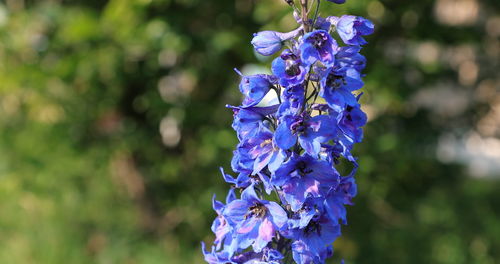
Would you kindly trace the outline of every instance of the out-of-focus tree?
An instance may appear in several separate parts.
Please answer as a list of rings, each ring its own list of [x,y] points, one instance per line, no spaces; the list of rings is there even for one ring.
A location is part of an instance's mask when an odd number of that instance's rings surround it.
[[[231,112],[223,106],[227,101],[238,104],[237,75],[230,70],[235,66],[246,72],[260,71],[268,59],[255,56],[249,43],[253,33],[267,28],[290,30],[292,18],[283,0],[249,1],[154,0],[66,1],[6,0],[0,3],[0,213],[0,263],[203,263],[199,240],[210,241],[211,192],[223,198],[225,185],[218,172],[218,165],[229,169],[231,152],[237,141],[230,128]],[[336,256],[350,263],[495,263],[500,257],[500,182],[500,78],[500,6],[498,1],[461,0],[407,1],[348,0],[340,9],[324,6],[320,12],[325,15],[351,13],[368,17],[376,23],[376,31],[364,53],[368,58],[364,103],[370,120],[365,130],[365,140],[355,151],[360,158],[359,193],[355,207],[349,208],[350,225],[336,245]]]

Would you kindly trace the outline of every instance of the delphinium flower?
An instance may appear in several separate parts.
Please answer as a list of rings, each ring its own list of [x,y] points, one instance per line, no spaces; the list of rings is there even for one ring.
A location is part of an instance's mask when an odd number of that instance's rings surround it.
[[[358,16],[346,15],[339,17],[320,17],[317,11],[322,0],[309,0],[316,4],[316,12],[311,12],[308,0],[285,0],[293,9],[298,28],[290,32],[261,31],[255,34],[251,42],[256,52],[264,56],[274,56],[271,67],[271,74],[244,75],[236,70],[241,77],[239,89],[243,96],[241,106],[228,106],[234,113],[233,128],[236,132],[239,142],[234,151],[231,166],[234,176],[221,169],[223,180],[232,185],[225,203],[213,199],[213,207],[217,215],[211,228],[216,236],[210,251],[202,243],[205,260],[210,264],[243,263],[264,264],[295,263],[304,264],[323,263],[333,255],[333,243],[341,234],[341,226],[347,224],[347,205],[353,205],[353,199],[358,192],[354,176],[358,167],[357,159],[352,153],[353,145],[362,141],[363,135],[362,127],[366,124],[367,118],[360,105],[363,71],[366,64],[366,58],[360,54],[361,45],[368,44],[363,37],[372,33],[375,26],[368,20]],[[353,169],[344,176],[336,169],[341,162],[351,163]],[[327,2],[342,4],[346,0],[328,0]],[[270,96],[275,96],[277,100],[263,100]]]

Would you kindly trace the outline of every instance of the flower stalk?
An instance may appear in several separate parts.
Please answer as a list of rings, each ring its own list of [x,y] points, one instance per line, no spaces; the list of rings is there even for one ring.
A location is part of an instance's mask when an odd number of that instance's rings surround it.
[[[233,128],[236,132],[239,142],[234,152],[231,167],[236,176],[227,174],[221,169],[224,180],[232,186],[224,203],[213,199],[213,207],[217,215],[211,228],[216,237],[211,250],[206,250],[204,243],[203,250],[206,261],[211,264],[265,264],[293,263],[308,264],[323,263],[334,254],[332,244],[341,234],[341,226],[347,224],[347,205],[351,205],[357,191],[354,175],[358,166],[357,159],[352,153],[353,145],[362,141],[362,128],[367,120],[359,102],[363,84],[361,72],[366,64],[366,58],[359,53],[366,42],[363,36],[373,33],[373,24],[364,18],[346,15],[339,17],[319,17],[319,7],[322,0],[300,0],[300,15],[292,0],[285,0],[294,10],[294,15],[299,25],[297,29],[287,33],[264,31],[256,33],[251,42],[256,52],[267,57],[280,52],[274,59],[271,66],[272,74],[244,75],[236,70],[241,77],[239,88],[244,97],[241,106],[228,106],[234,113]],[[351,163],[354,169],[346,175],[341,175],[336,168],[340,161]],[[263,100],[270,92],[277,97],[273,101]],[[314,2],[316,6],[313,18],[308,17]],[[338,43],[330,34],[337,34],[343,45]],[[346,0],[326,0],[340,5]]]
[[[304,30],[305,32],[309,32],[308,12],[308,0],[300,0],[301,10],[302,22],[304,26]]]

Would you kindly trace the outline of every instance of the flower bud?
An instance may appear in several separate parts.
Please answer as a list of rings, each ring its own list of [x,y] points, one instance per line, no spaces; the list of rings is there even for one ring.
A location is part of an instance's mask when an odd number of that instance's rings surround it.
[[[282,40],[278,34],[277,33],[279,32],[271,31],[263,31],[255,34],[251,42],[255,49],[258,53],[265,56],[269,56],[275,53],[280,50],[281,50],[283,43],[282,45]]]
[[[280,50],[283,46],[283,42],[287,40],[295,37],[299,34],[303,27],[300,27],[292,31],[285,33],[278,32],[274,31],[262,31],[254,34],[254,36],[251,42],[255,49],[258,53],[265,56],[269,56],[275,53]]]

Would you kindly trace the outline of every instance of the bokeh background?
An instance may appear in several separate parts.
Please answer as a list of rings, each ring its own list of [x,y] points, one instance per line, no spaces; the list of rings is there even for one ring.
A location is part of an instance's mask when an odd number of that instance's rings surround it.
[[[230,126],[233,115],[224,104],[237,105],[241,99],[237,86],[239,79],[232,69],[236,66],[246,72],[265,72],[271,60],[255,55],[249,43],[253,33],[263,29],[292,30],[295,24],[283,0],[0,0],[0,263],[128,263],[203,263],[199,241],[211,242],[210,223],[215,216],[210,202],[213,192],[222,198],[228,187],[219,175],[219,165],[230,171],[230,159],[237,140]],[[337,255],[328,263],[338,263],[341,257],[349,263],[381,263],[494,264],[500,261],[500,0],[349,0],[343,6],[323,3],[322,15],[356,14],[375,21],[376,31],[363,51],[368,59],[363,101],[369,120],[365,130],[365,141],[354,149],[360,160],[361,168],[357,176],[359,191],[355,206],[348,209],[349,223],[335,245]]]

